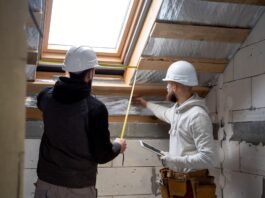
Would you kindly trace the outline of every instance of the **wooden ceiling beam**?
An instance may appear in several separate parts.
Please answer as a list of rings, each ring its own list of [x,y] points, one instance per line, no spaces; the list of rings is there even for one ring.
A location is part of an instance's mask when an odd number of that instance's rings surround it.
[[[129,97],[131,90],[132,86],[131,85],[127,85],[123,83],[112,84],[108,83],[93,83],[92,89],[92,93],[96,95],[117,96],[127,96]],[[166,86],[162,85],[163,86],[153,85],[136,85],[134,93],[135,96],[165,96],[167,93]],[[39,93],[43,88],[47,87],[51,87],[55,84],[54,83],[53,81],[37,81],[33,82],[27,82],[27,94],[30,95]],[[200,87],[194,87],[194,91],[198,93],[202,97],[206,96],[210,88],[206,87],[202,87],[198,86]]]
[[[176,24],[164,23],[156,22],[154,26],[153,30],[150,37],[161,38],[184,39],[190,40],[209,41],[219,42],[236,43],[242,43],[247,37],[250,32],[250,29],[235,28],[217,27],[208,26],[190,25]]]
[[[228,61],[224,59],[201,59],[182,57],[177,58],[157,57],[141,57],[139,64],[139,69],[144,70],[167,70],[170,65],[174,62],[180,60],[185,60],[192,63],[195,67],[198,72],[211,73],[223,73],[225,68],[228,63]]]
[[[244,4],[255,5],[264,6],[265,4],[265,0],[202,0],[204,1],[215,2],[225,3],[229,3]]]
[[[133,115],[129,115],[128,118],[128,122],[133,122],[150,123],[160,123],[163,121],[161,121],[157,118],[154,116],[149,116]],[[29,120],[42,120],[42,113],[38,108],[32,107],[26,107],[26,119]],[[109,115],[109,122],[124,122],[124,119],[125,115]]]

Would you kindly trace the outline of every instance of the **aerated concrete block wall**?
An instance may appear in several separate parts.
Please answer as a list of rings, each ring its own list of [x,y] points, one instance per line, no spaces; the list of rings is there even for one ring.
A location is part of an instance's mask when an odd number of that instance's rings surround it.
[[[213,88],[206,98],[213,122],[219,125],[218,133],[215,141],[218,148],[219,164],[212,172],[216,177],[216,183],[218,187],[217,196],[225,198],[256,198],[265,197],[265,149],[264,145],[265,141],[265,13],[259,21],[245,42],[240,49],[231,60],[224,73],[220,76],[219,81],[217,86]]]
[[[123,167],[122,164],[122,157],[120,154],[114,161],[99,166],[97,185],[99,197],[114,198],[147,198],[160,197],[158,186],[156,182],[158,178],[158,172],[161,167],[161,164],[157,156],[140,147],[139,140],[140,138],[163,150],[168,150],[168,132],[169,126],[165,124],[129,123],[126,132],[125,137],[127,140],[127,149],[125,153],[125,159]],[[43,131],[43,121],[27,121],[25,145],[25,173],[24,198],[33,198],[35,189],[34,184],[37,179],[36,171],[39,149],[40,141]],[[110,123],[110,127],[109,127],[112,138],[119,137],[123,123]]]

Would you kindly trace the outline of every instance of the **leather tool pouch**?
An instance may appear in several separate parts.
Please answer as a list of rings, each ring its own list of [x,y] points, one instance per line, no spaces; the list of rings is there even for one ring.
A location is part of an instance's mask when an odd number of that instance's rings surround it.
[[[187,181],[183,179],[184,180],[180,180],[173,178],[168,178],[168,187],[170,194],[171,198],[173,196],[185,196],[187,192]]]
[[[162,198],[169,198],[170,196],[169,197],[168,185],[166,184],[162,184],[164,185],[160,185],[160,189],[161,195]]]
[[[160,169],[161,180],[162,182],[160,184],[160,190],[162,198],[167,198],[171,197],[169,195],[168,184],[168,180],[167,175],[168,169],[166,168],[162,168],[164,169]]]
[[[214,178],[210,176],[203,178],[195,178],[191,179],[191,182],[193,190],[194,198],[215,198],[215,189],[216,187],[214,183],[213,182]]]

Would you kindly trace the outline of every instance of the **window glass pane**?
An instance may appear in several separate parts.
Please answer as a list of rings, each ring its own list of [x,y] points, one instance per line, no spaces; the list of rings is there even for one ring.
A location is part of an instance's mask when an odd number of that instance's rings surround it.
[[[53,0],[53,4],[48,42],[48,45],[58,45],[62,46],[79,45],[88,45],[92,47],[97,51],[115,51],[119,44],[124,28],[128,14],[129,9],[131,4],[131,0]]]

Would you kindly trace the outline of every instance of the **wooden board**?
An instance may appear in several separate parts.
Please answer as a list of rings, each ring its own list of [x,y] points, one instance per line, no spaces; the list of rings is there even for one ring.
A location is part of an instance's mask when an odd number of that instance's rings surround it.
[[[188,25],[179,24],[161,23],[155,23],[153,30],[151,34],[151,37],[163,38],[182,39],[192,40],[207,41],[221,42],[234,43],[242,43],[247,37],[250,32],[250,30],[248,29],[234,28],[214,27],[210,26]]]
[[[127,96],[129,97],[131,90],[132,86],[124,84],[124,83],[120,84],[102,83],[93,83],[92,90],[92,94],[98,95],[117,96]],[[136,85],[134,93],[135,96],[166,96],[167,92],[166,90],[166,86],[150,85]],[[36,82],[27,82],[27,94],[30,95],[38,93],[44,88],[47,87],[52,87],[55,83],[51,81],[44,82],[38,81],[34,81]],[[194,87],[194,91],[198,93],[198,94],[203,97],[208,94],[209,89],[210,88],[204,87]]]
[[[128,120],[128,122],[133,122],[150,123],[158,123],[163,122],[154,116],[143,116],[133,115],[129,115]],[[42,120],[42,113],[38,108],[30,107],[26,107],[26,119],[29,120]],[[125,115],[110,115],[109,118],[109,122],[124,122]]]
[[[64,76],[66,75],[65,72],[47,72],[37,71],[36,74],[36,79],[51,79],[49,80],[55,79],[60,76]]]
[[[174,62],[180,60],[185,60],[192,63],[198,72],[213,73],[223,73],[225,68],[228,63],[228,61],[227,60],[203,59],[190,58],[182,57],[176,58],[156,57],[141,57],[139,65],[139,69],[144,70],[167,70],[170,65]]]

